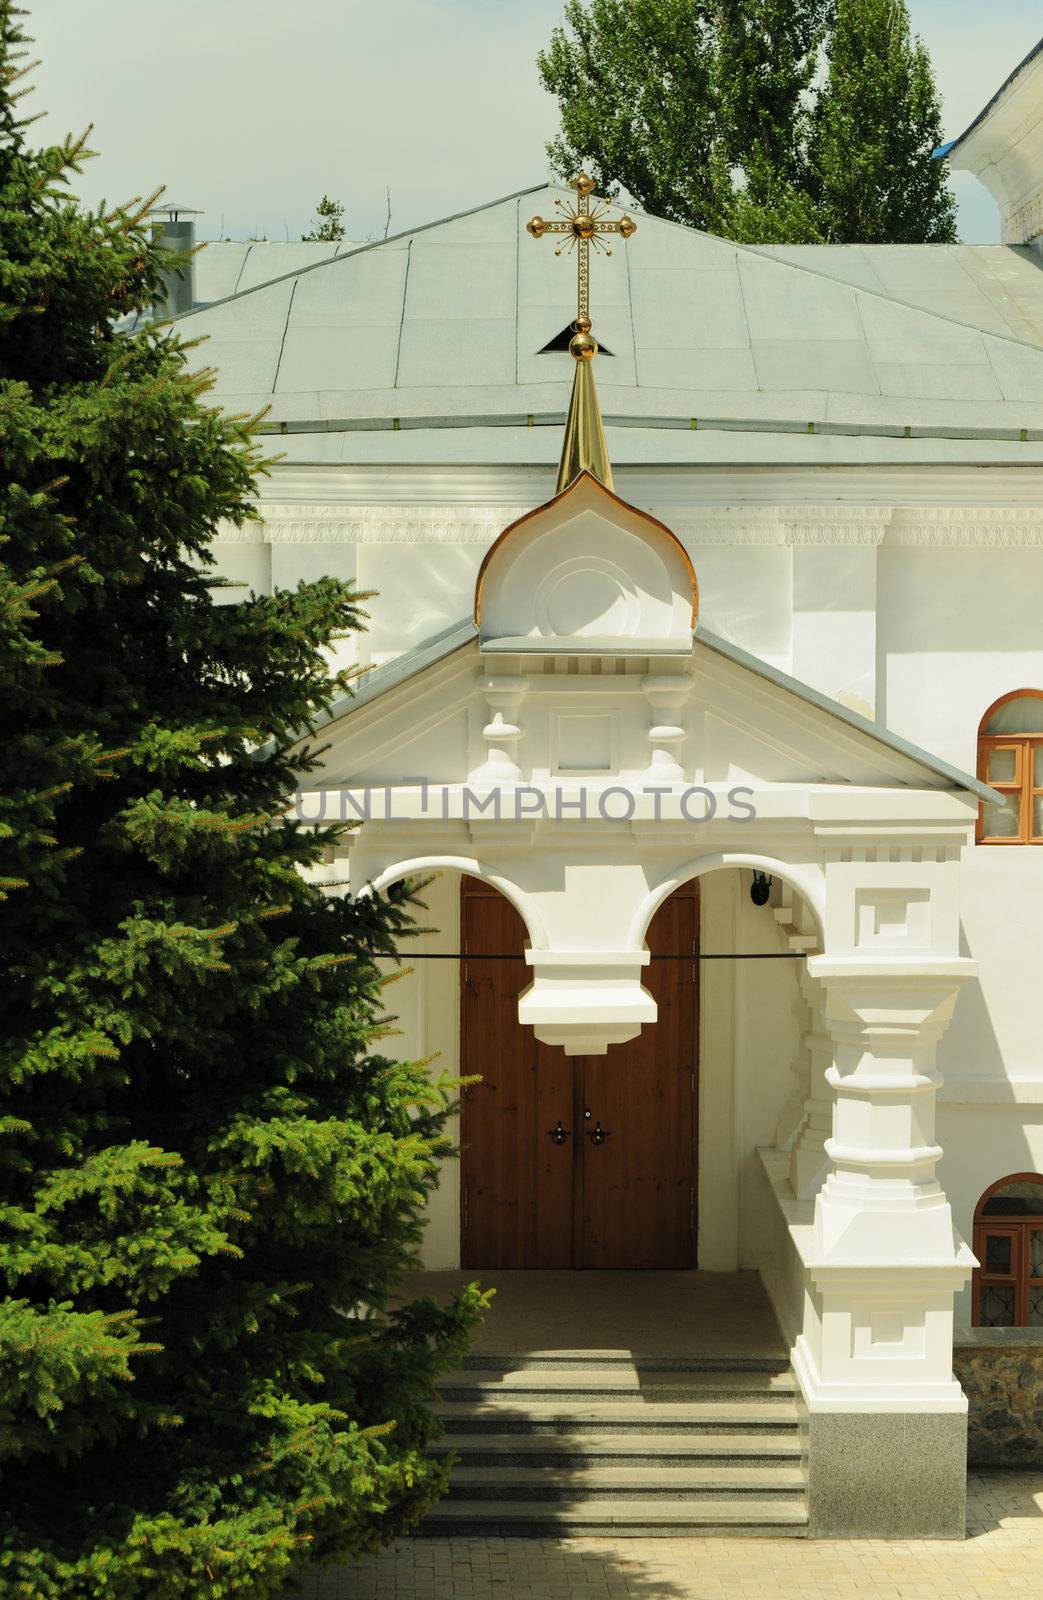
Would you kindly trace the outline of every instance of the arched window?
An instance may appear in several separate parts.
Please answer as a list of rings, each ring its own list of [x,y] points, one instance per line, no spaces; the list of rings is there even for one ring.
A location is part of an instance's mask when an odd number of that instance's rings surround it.
[[[1001,697],[986,713],[980,725],[978,747],[978,776],[1007,798],[1008,807],[984,804],[980,807],[977,837],[979,844],[1043,844],[1043,690],[1025,689]]]
[[[1006,1177],[985,1191],[976,1208],[974,1224],[974,1251],[981,1265],[974,1273],[972,1322],[977,1327],[1043,1327],[1043,1175],[1022,1173]]]

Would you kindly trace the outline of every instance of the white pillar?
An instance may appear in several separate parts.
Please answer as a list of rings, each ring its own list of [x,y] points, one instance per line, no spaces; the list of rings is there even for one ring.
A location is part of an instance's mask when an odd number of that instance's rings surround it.
[[[950,1207],[934,1171],[942,1152],[935,1139],[936,1045],[950,1019],[961,981],[975,973],[974,962],[925,958],[917,962],[819,957],[808,964],[825,995],[824,1020],[833,1044],[833,1060],[825,1076],[835,1098],[832,1134],[824,1147],[833,1167],[817,1195],[813,1230],[805,1255],[807,1287],[804,1327],[794,1351],[794,1363],[809,1412],[809,1492],[813,1532],[823,1535],[963,1537],[966,1468],[966,1401],[952,1371],[953,1298],[973,1267],[973,1256],[954,1231]]]

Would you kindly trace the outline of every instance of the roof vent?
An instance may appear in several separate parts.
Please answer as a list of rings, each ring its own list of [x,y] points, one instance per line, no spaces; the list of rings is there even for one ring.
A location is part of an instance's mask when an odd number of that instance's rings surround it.
[[[157,244],[173,253],[183,255],[194,250],[196,245],[194,217],[202,213],[196,209],[172,205],[158,208],[154,213],[153,233]],[[195,303],[195,271],[194,256],[186,264],[178,268],[172,267],[162,273],[162,289],[154,304],[154,312],[157,317],[170,318],[192,310]]]

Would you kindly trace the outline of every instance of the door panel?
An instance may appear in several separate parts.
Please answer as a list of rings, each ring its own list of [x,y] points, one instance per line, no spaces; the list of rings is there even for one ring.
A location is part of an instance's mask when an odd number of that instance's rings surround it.
[[[525,927],[514,907],[502,896],[467,878],[462,901],[462,1058],[464,1075],[480,1073],[483,1081],[464,1090],[462,1122],[462,1262],[467,1268],[567,1268],[572,1266],[573,1173],[573,1066],[563,1051],[538,1044],[532,1032],[517,1021],[517,997],[532,979],[524,959]],[[555,1144],[549,1134],[559,1121],[571,1132],[564,1145]],[[514,956],[511,960],[478,960],[467,951]]]
[[[462,1263],[467,1268],[674,1268],[695,1266],[695,1208],[698,896],[693,884],[667,900],[653,921],[647,941],[653,954],[685,957],[651,962],[644,980],[658,1002],[659,1020],[636,1039],[599,1057],[568,1057],[560,1048],[541,1045],[517,1019],[517,998],[531,978],[523,957],[525,925],[507,900],[475,879],[464,879],[462,892],[461,1073],[482,1075],[482,1082],[464,1090],[462,1113]],[[562,1145],[549,1136],[559,1122],[569,1135]],[[590,1138],[599,1120],[607,1135],[600,1144]],[[482,959],[507,954],[510,960]]]
[[[576,1127],[582,1130],[580,1203],[576,1234],[578,1265],[589,1268],[682,1268],[695,1266],[694,1225],[696,1126],[695,1070],[698,1033],[696,988],[697,900],[691,894],[674,896],[662,906],[649,931],[648,944],[653,955],[690,954],[690,961],[652,960],[645,979],[658,1004],[658,1021],[627,1044],[611,1047],[605,1056],[583,1058],[576,1076],[581,1099]],[[599,1124],[608,1134],[600,1144],[591,1136]]]

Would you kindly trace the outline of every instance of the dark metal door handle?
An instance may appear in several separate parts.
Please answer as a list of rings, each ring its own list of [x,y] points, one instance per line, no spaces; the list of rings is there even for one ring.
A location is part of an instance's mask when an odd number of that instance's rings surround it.
[[[548,1135],[554,1144],[559,1146],[564,1145],[570,1134],[570,1130],[565,1129],[560,1118],[555,1128],[549,1130]]]
[[[590,1138],[592,1144],[600,1146],[609,1135],[609,1130],[603,1130],[599,1120],[594,1129],[586,1135]]]

